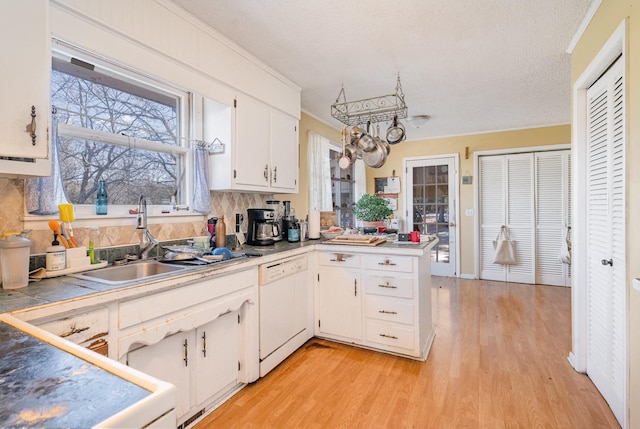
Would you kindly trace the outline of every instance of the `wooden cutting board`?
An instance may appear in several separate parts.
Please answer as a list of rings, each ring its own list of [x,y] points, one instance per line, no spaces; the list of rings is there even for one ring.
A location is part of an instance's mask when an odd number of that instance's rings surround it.
[[[344,236],[339,236],[331,240],[327,241],[327,243],[336,244],[346,245],[363,246],[376,246],[385,242],[387,238],[375,236],[348,235],[347,236],[342,235]]]

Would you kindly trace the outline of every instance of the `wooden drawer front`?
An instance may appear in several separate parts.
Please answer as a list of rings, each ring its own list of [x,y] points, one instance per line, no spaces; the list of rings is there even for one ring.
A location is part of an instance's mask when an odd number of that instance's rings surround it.
[[[319,265],[324,266],[335,266],[353,268],[360,268],[360,255],[346,253],[336,252],[322,252],[318,254],[318,261]]]
[[[365,280],[366,293],[380,295],[407,298],[413,298],[413,276],[406,274],[396,274],[392,275],[378,274],[367,274]]]
[[[377,322],[368,320],[366,327],[366,338],[368,342],[414,350],[415,346],[414,328],[406,325],[399,325],[381,322]]]
[[[386,297],[367,294],[366,297],[366,317],[381,320],[412,325],[414,323],[413,312],[414,306],[413,301],[401,298]]]
[[[42,324],[36,324],[41,328],[76,344],[85,346],[84,342],[88,342],[88,345],[101,338],[107,336],[109,332],[108,309],[104,308],[60,319]]]
[[[119,303],[119,328],[122,329],[177,312],[199,304],[257,284],[257,268],[252,269],[215,278],[205,279],[198,283],[179,287],[174,289],[125,302]]]
[[[374,255],[368,255],[364,257],[363,264],[365,268],[374,270],[400,272],[413,272],[413,258],[408,256],[396,256]]]

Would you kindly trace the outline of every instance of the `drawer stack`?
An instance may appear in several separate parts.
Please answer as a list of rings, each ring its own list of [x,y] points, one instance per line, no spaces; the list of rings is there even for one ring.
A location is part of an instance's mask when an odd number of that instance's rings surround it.
[[[365,323],[366,341],[380,347],[403,353],[414,354],[417,347],[417,332],[418,314],[417,314],[415,285],[413,271],[413,258],[368,255],[363,258],[365,297]]]

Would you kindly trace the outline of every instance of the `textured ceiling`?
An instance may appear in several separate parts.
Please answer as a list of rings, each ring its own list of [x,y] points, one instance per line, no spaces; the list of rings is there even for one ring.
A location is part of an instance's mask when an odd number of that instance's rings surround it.
[[[570,59],[566,49],[591,4],[591,0],[310,0],[173,0],[179,5],[204,21],[302,88],[302,110],[339,129],[342,125],[329,114],[343,84],[347,101],[393,94],[399,72],[410,116],[427,114],[433,117],[419,129],[407,128],[408,140],[563,124],[570,123]]]

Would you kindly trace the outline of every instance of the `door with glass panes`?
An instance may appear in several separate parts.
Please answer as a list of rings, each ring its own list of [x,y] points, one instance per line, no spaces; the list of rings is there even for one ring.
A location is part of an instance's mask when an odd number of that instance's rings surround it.
[[[456,209],[457,203],[456,174],[457,158],[453,156],[414,159],[406,161],[407,207],[406,217],[407,221],[406,230],[419,231],[423,234],[437,235],[439,241],[431,250],[431,271],[433,275],[448,276],[457,276],[457,242]]]

